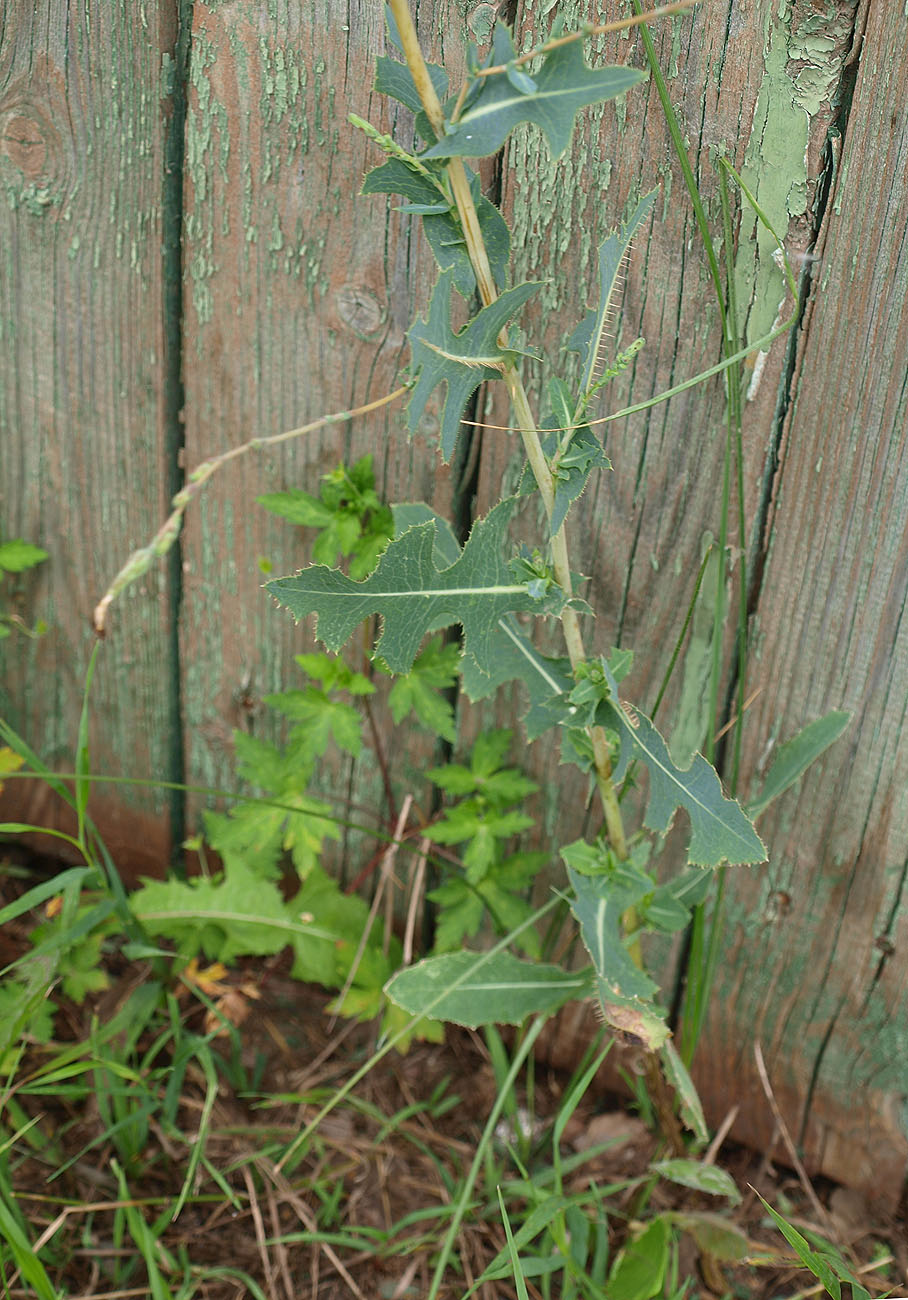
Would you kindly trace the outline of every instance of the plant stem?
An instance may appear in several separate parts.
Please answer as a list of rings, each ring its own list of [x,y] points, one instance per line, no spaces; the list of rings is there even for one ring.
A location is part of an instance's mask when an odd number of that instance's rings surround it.
[[[451,187],[483,306],[488,306],[498,297],[476,211],[463,163],[459,158],[452,158],[446,165]],[[544,452],[522,380],[513,362],[505,362],[502,371],[530,467],[540,492],[547,517],[551,518],[554,506],[554,480]],[[438,137],[443,138],[445,126],[444,113],[433,86],[424,60],[407,0],[389,0],[409,70],[432,127]],[[627,857],[627,841],[612,773],[608,744],[602,728],[594,726],[588,730],[592,744],[598,789],[602,803],[608,836],[613,850],[620,861]],[[553,569],[556,580],[568,599],[572,596],[571,570],[564,525],[551,539]],[[569,658],[574,671],[587,659],[577,612],[566,606],[561,618]],[[501,338],[502,347],[508,345],[504,331]]]
[[[150,569],[155,560],[168,552],[179,536],[185,511],[208,479],[226,463],[253,450],[262,450],[305,435],[325,426],[343,422],[372,412],[394,401],[408,390],[403,385],[391,393],[356,408],[323,416],[303,426],[276,434],[251,439],[201,463],[186,478],[185,486],[172,499],[172,512],[149,543],[132,553],[93,611],[93,627],[99,639],[106,635],[107,611],[114,600],[129,586]]]

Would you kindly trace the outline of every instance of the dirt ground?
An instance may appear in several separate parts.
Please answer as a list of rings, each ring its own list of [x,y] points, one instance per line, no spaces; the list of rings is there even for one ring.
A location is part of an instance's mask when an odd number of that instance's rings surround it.
[[[161,1111],[128,1112],[129,1087],[112,1113],[83,1075],[68,1076],[34,1094],[27,1088],[52,1050],[88,1040],[151,975],[148,962],[129,963],[115,951],[110,958],[111,987],[78,1005],[59,996],[53,1045],[29,1044],[4,1097],[2,1142],[31,1120],[35,1127],[13,1142],[2,1159],[32,1241],[46,1241],[41,1257],[59,1294],[83,1300],[156,1294],[132,1236],[124,1231],[123,1191],[158,1238],[161,1268],[195,1280],[189,1294],[220,1300],[255,1294],[250,1278],[268,1300],[423,1297],[427,1294],[456,1183],[466,1173],[496,1094],[494,1069],[482,1035],[449,1028],[443,1045],[416,1043],[405,1056],[389,1055],[323,1121],[300,1157],[285,1158],[291,1141],[374,1048],[375,1027],[331,1020],[325,991],[290,980],[285,958],[243,963],[220,981],[237,1030],[213,1043],[221,1059],[216,1096],[199,1061],[189,1061],[177,1097],[167,1098],[174,1049],[143,1032],[131,1056],[145,1079],[136,1096],[159,1098]],[[786,1248],[752,1189],[758,1190],[801,1230],[830,1237],[873,1295],[908,1295],[908,1219],[874,1222],[866,1206],[848,1190],[821,1183],[809,1190],[774,1158],[726,1145],[710,1154],[734,1179],[744,1198],[737,1207],[666,1181],[656,1181],[643,1208],[639,1191],[659,1143],[624,1098],[590,1090],[568,1124],[560,1146],[566,1162],[599,1145],[608,1145],[566,1177],[565,1191],[604,1188],[610,1251],[619,1250],[630,1228],[662,1210],[720,1216],[748,1241],[746,1259],[732,1264],[703,1252],[688,1233],[679,1233],[679,1276],[692,1279],[686,1295],[763,1299],[811,1294],[813,1278],[786,1261]],[[459,1300],[506,1243],[494,1187],[480,1178],[442,1298]],[[516,1121],[527,1128],[521,1156],[527,1176],[543,1183],[551,1166],[551,1129],[568,1076],[537,1060]],[[507,1152],[516,1135],[504,1123],[495,1146],[494,1177],[511,1183],[511,1206],[519,1216],[520,1164]],[[202,1035],[211,1010],[184,988],[171,1002],[185,1028]],[[0,961],[5,966],[26,950],[29,921],[25,917],[0,931]],[[142,1142],[126,1166],[108,1128],[118,1113],[124,1124],[142,1124]],[[198,1132],[205,1132],[204,1151],[179,1214],[173,1218]],[[27,887],[21,877],[0,873],[0,906]],[[483,1300],[517,1295],[512,1283],[496,1280],[479,1286]],[[8,1296],[32,1295],[7,1267]],[[545,1292],[530,1278],[528,1295],[559,1297],[557,1287]]]

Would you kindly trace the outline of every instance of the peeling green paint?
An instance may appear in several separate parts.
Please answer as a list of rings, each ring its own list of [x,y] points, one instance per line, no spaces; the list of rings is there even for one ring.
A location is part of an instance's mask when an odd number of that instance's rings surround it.
[[[192,288],[192,296],[198,324],[208,323],[213,313],[213,297],[208,281],[215,269],[213,257],[213,214],[208,209],[210,194],[209,173],[213,162],[212,153],[214,142],[218,145],[217,163],[222,179],[227,182],[230,147],[230,132],[226,108],[215,98],[208,71],[216,62],[217,55],[213,44],[202,32],[194,34],[188,78],[195,92],[195,103],[188,106],[186,120],[185,168],[192,182],[193,203],[183,222],[187,246],[195,248],[187,269]],[[200,334],[196,345],[201,355],[203,344]]]
[[[284,238],[282,233],[279,213],[275,210],[273,214],[271,232],[270,238],[267,246],[269,251],[273,253],[279,252],[284,247]]]
[[[675,16],[671,21],[672,38],[670,59],[668,71],[668,79],[673,79],[678,76],[679,68],[679,62],[681,55],[681,19]]]
[[[805,215],[808,199],[807,153],[811,118],[827,102],[840,74],[842,49],[851,19],[834,0],[826,0],[823,9],[798,18],[790,0],[780,0],[776,8],[767,7],[764,25],[764,73],[742,171],[743,178],[780,236],[786,232],[791,219]],[[785,293],[784,277],[774,258],[775,242],[745,203],[741,242],[735,270],[739,302],[747,312],[747,338],[758,338],[771,330]],[[757,242],[757,256],[754,262],[752,243]]]

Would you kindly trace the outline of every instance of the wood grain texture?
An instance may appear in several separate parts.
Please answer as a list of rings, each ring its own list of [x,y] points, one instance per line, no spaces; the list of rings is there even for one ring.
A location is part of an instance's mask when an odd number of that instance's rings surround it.
[[[515,278],[544,278],[547,285],[528,315],[528,338],[558,365],[571,361],[560,349],[595,291],[596,248],[611,228],[629,216],[641,195],[658,186],[655,218],[635,242],[613,328],[617,347],[641,335],[648,342],[630,372],[606,388],[600,415],[652,396],[715,364],[721,357],[721,328],[706,257],[654,85],[648,82],[617,101],[586,112],[578,121],[571,150],[562,160],[549,160],[538,133],[517,131],[507,147],[506,205],[516,233]],[[568,523],[573,567],[592,578],[583,592],[597,613],[587,639],[597,653],[619,643],[637,650],[626,694],[646,709],[651,706],[679,633],[705,547],[719,532],[722,475],[726,436],[724,383],[720,377],[632,418],[602,426],[614,471],[594,478]],[[830,7],[817,42],[826,92],[805,100],[796,85],[804,66],[794,56],[818,22],[817,5],[807,0],[787,8],[785,20],[771,17],[767,6],[709,5],[656,27],[653,34],[720,259],[723,255],[716,158],[721,153],[742,170],[792,253],[809,247],[833,92],[849,47],[854,6]],[[683,754],[702,746],[709,728],[722,724],[706,717],[716,580],[709,575],[675,680],[658,719]],[[752,560],[759,551],[754,522],[760,516],[775,439],[774,420],[789,381],[784,337],[764,357],[744,410],[744,507]],[[734,263],[742,338],[757,340],[794,307],[765,237],[757,236],[752,212],[739,212]],[[517,441],[490,431],[483,446],[483,508],[492,501],[501,483],[514,483]],[[647,66],[638,32],[592,41],[590,61]],[[582,800],[582,786],[556,787],[552,746],[539,756],[545,786],[560,803],[546,809],[549,826]],[[527,2],[519,10],[520,49],[548,31],[551,6]],[[587,17],[615,18],[612,7],[562,4],[558,11],[568,30]],[[771,96],[775,115],[797,123],[798,134],[782,154],[765,142],[781,134],[766,103]],[[726,600],[733,610],[741,566],[735,562]],[[735,516],[729,537],[737,555]]]
[[[895,1202],[908,1169],[908,801],[904,795],[908,761],[908,629],[905,618],[908,595],[908,323],[904,307],[908,276],[908,41],[900,9],[871,5],[813,279],[815,288],[799,351],[797,388],[787,416],[772,506],[769,552],[758,604],[754,682],[763,688],[749,729],[746,765],[755,777],[771,762],[773,746],[831,707],[853,710],[854,724],[825,761],[765,815],[760,827],[772,849],[769,869],[731,876],[724,957],[697,1080],[717,1112],[732,1078],[745,1103],[739,1131],[758,1144],[769,1142],[771,1123],[759,1100],[752,1055],[753,1041],[760,1040],[783,1113],[810,1166]]]
[[[87,7],[54,0],[13,0],[4,7],[0,59],[0,507],[0,534],[37,541],[50,553],[50,560],[16,584],[25,620],[45,619],[50,631],[35,643],[18,636],[2,642],[2,712],[57,770],[71,770],[84,677],[92,642],[91,608],[127,554],[156,530],[166,498],[166,428],[161,394],[165,361],[162,312],[162,179],[167,110],[162,63],[173,39],[169,8],[122,0]],[[166,574],[157,569],[124,602],[114,635],[99,664],[93,694],[92,754],[95,771],[155,778],[169,776],[169,750],[175,721],[171,707],[170,613]],[[101,792],[91,803],[126,868],[145,866],[168,851],[167,800],[155,793]],[[3,799],[7,815],[52,822],[61,814],[38,785],[10,782]]]
[[[382,6],[370,3],[256,3],[224,0],[194,5],[185,192],[185,458],[187,467],[257,434],[270,434],[379,397],[394,388],[408,354],[404,334],[437,274],[427,247],[392,199],[357,197],[364,173],[384,158],[346,119],[351,111],[391,130],[387,105],[371,92],[375,57],[386,49]],[[270,691],[303,685],[292,655],[313,648],[312,628],[296,627],[262,589],[258,557],[267,557],[276,577],[306,563],[311,540],[253,503],[257,494],[294,486],[317,494],[321,474],[373,452],[379,490],[390,500],[425,500],[447,511],[451,476],[434,459],[432,420],[412,443],[405,437],[400,403],[370,418],[286,445],[280,454],[240,463],[214,480],[187,525],[181,625],[187,774],[190,782],[233,788],[232,729],[240,726],[273,737],[276,723],[258,701]],[[326,763],[320,785],[341,804],[355,782],[357,804],[381,806],[377,763],[370,751],[353,772]],[[440,58],[462,58],[460,40],[448,41],[447,4],[424,14],[424,42]],[[426,762],[426,748],[417,738],[410,756],[395,738],[400,779]]]
[[[792,343],[779,342],[744,375],[745,506],[750,567],[759,573],[771,538],[770,564],[757,595],[758,652],[749,678],[763,692],[745,735],[744,788],[755,783],[771,738],[780,740],[831,706],[857,708],[856,739],[829,754],[798,794],[762,825],[771,867],[732,874],[728,945],[698,1078],[716,1122],[734,1102],[743,1104],[736,1131],[759,1147],[771,1139],[771,1114],[756,1080],[751,1055],[755,1032],[761,1034],[782,1105],[812,1167],[894,1203],[906,1168],[905,1072],[908,1056],[904,946],[905,802],[898,792],[908,678],[902,632],[905,576],[904,531],[905,344],[904,151],[906,69],[903,20],[880,9],[861,47],[866,5],[803,3],[771,16],[767,6],[705,6],[663,30],[656,41],[717,243],[721,245],[712,157],[720,150],[733,160],[805,272],[808,310]],[[530,340],[555,352],[579,316],[556,296],[588,281],[597,241],[653,184],[662,184],[662,208],[632,257],[616,333],[623,343],[642,333],[649,343],[630,376],[608,394],[612,409],[644,398],[717,361],[721,335],[704,259],[653,89],[642,88],[579,125],[569,157],[550,164],[534,135],[517,133],[509,146],[506,196],[518,240],[518,277],[550,278]],[[674,644],[706,537],[716,534],[725,432],[723,384],[714,382],[609,429],[607,444],[615,469],[587,492],[572,521],[575,567],[590,575],[597,650],[621,642],[639,651],[628,697],[651,700]],[[768,240],[745,207],[736,225],[735,280],[745,338],[759,338],[790,310]],[[706,586],[663,723],[688,746],[703,745],[712,594]],[[584,827],[581,786],[563,781],[552,745],[529,751],[529,765],[542,780],[546,828],[569,836]],[[507,435],[489,431],[483,446],[484,505],[513,477],[517,454]],[[637,36],[607,44],[603,59],[643,65]],[[531,32],[538,6],[526,3],[520,17]],[[562,4],[567,27],[588,13]],[[809,275],[815,239],[822,274]],[[582,1041],[592,1023],[573,1026]],[[485,707],[472,725],[489,725]]]

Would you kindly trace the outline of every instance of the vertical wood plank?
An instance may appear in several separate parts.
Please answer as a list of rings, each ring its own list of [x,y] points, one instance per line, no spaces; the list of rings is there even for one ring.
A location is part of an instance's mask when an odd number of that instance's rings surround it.
[[[20,583],[23,617],[45,619],[50,629],[37,643],[15,637],[0,644],[2,712],[56,769],[71,771],[85,670],[93,642],[91,608],[126,555],[156,530],[167,495],[167,432],[163,396],[166,364],[161,277],[163,163],[168,111],[166,75],[174,36],[173,4],[151,0],[72,5],[58,0],[15,0],[5,7],[0,65],[0,534],[37,541],[50,553],[50,560]],[[156,569],[122,603],[111,642],[101,656],[92,697],[92,752],[95,771],[120,775],[168,778],[173,727],[170,595],[165,572]],[[169,849],[168,800],[161,793],[99,790],[90,803],[126,871],[166,859]],[[3,801],[9,814],[42,824],[61,815],[38,785],[9,782]]]
[[[599,415],[650,398],[721,360],[721,327],[705,253],[654,85],[650,82],[578,117],[572,147],[562,160],[550,160],[538,131],[516,131],[507,147],[506,204],[516,235],[515,279],[544,279],[545,287],[528,312],[530,342],[549,358],[549,373],[573,362],[561,349],[595,291],[596,251],[599,241],[632,212],[640,196],[658,186],[655,218],[634,244],[613,328],[616,346],[626,346],[639,334],[647,343],[629,371],[606,388]],[[826,132],[835,110],[831,101],[852,41],[855,2],[826,6],[821,18],[811,0],[800,0],[778,17],[766,6],[708,5],[653,27],[653,36],[720,259],[723,255],[716,158],[722,154],[740,168],[792,253],[812,244]],[[638,652],[626,694],[645,709],[650,708],[675,646],[705,548],[719,533],[722,474],[726,440],[724,383],[720,377],[627,420],[600,426],[614,470],[594,478],[567,524],[574,568],[592,578],[583,593],[597,613],[587,639],[596,654],[620,643]],[[791,381],[784,337],[745,375],[744,448],[745,517],[752,561],[758,552],[757,528],[776,437],[775,418]],[[657,722],[673,736],[679,756],[700,748],[715,723],[706,716],[716,578],[709,574],[677,673]],[[743,339],[757,340],[794,309],[767,237],[746,207],[738,218],[734,261]],[[532,756],[548,793],[546,824],[563,826],[566,807],[577,812],[572,831],[580,831],[584,783],[554,779],[556,756],[551,745]],[[516,437],[490,431],[484,438],[482,508],[487,508],[502,485],[513,484],[520,456]],[[588,42],[589,62],[647,67],[639,31]],[[527,0],[518,8],[519,49],[531,48],[549,30],[551,5]],[[615,6],[566,3],[558,11],[568,31],[587,19],[612,20]],[[731,616],[723,656],[728,664],[741,564],[736,562],[726,601]],[[733,511],[729,545],[737,553],[737,520]],[[538,367],[530,375],[539,394]]]
[[[771,1124],[760,1102],[751,1049],[759,1039],[785,1117],[810,1166],[892,1202],[897,1201],[908,1166],[908,905],[908,809],[904,780],[908,765],[908,629],[905,618],[908,595],[908,320],[903,309],[908,277],[908,49],[903,13],[891,7],[870,5],[851,106],[835,141],[837,163],[814,280],[816,287],[799,359],[799,381],[786,423],[770,523],[769,552],[758,605],[754,680],[762,689],[749,730],[746,763],[756,788],[780,741],[830,708],[852,709],[855,720],[843,739],[803,783],[769,810],[760,827],[772,848],[769,869],[733,875],[725,925],[726,946],[697,1078],[717,1112],[731,1074],[745,1102],[740,1132],[761,1145],[769,1140]]]
[[[392,390],[407,359],[405,332],[435,279],[434,263],[415,228],[393,211],[397,200],[356,198],[365,171],[383,161],[377,150],[346,121],[350,111],[391,130],[387,106],[372,91],[375,56],[385,50],[383,7],[370,2],[260,3],[222,0],[194,5],[187,143],[185,254],[186,467],[253,436],[299,426],[327,412],[347,410]],[[433,428],[408,443],[400,404],[349,426],[334,426],[265,458],[242,462],[213,481],[186,527],[182,646],[188,777],[202,785],[233,788],[232,729],[240,726],[273,737],[276,724],[258,702],[267,692],[302,684],[292,655],[313,647],[310,629],[299,627],[265,595],[257,560],[265,556],[278,575],[304,564],[311,540],[254,504],[255,495],[292,486],[317,494],[321,474],[372,452],[379,488],[388,500],[423,499],[446,511],[452,493],[451,471],[439,470],[432,454]],[[439,57],[460,57],[459,24],[445,21],[453,5],[426,6],[423,36]],[[381,806],[377,765],[371,752],[356,766],[356,802]],[[325,767],[322,787],[342,800],[354,779],[349,770]],[[425,758],[417,741],[413,763]]]

